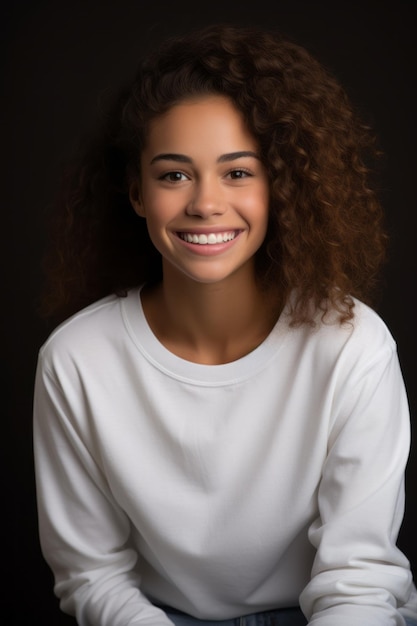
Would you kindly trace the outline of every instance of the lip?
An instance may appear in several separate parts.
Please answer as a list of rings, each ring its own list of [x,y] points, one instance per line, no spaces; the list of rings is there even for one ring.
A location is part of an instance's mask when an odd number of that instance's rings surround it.
[[[213,228],[193,228],[181,230],[175,232],[177,242],[187,250],[198,256],[212,256],[223,253],[235,245],[243,231],[241,229]],[[180,234],[193,234],[200,235],[204,234],[207,236],[211,235],[209,234],[230,233],[234,232],[235,234],[234,238],[223,242],[202,244],[189,242],[180,237]]]
[[[232,227],[211,226],[213,227],[199,227],[183,228],[176,230],[176,233],[180,233],[203,234],[207,235],[212,233],[214,234],[230,232],[241,233],[239,232],[243,229]]]

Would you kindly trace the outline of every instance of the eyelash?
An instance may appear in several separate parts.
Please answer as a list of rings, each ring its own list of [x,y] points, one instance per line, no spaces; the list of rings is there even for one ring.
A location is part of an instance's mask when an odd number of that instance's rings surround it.
[[[244,168],[237,168],[232,170],[227,174],[233,174],[237,172],[242,173],[244,174],[243,178],[253,176],[253,174],[248,170]],[[239,176],[234,180],[239,179],[243,177]]]
[[[165,173],[158,177],[159,180],[165,181],[174,184],[177,182],[182,182],[184,181],[177,179],[173,180],[169,177],[173,177],[175,175],[187,176],[185,174],[179,171],[171,171],[166,173]]]
[[[172,184],[179,182],[183,182],[182,178],[173,180],[169,177],[172,177],[178,175],[188,178],[187,174],[177,170],[172,170],[174,171],[167,172],[163,174],[159,177],[159,181],[160,180],[166,181]],[[232,180],[240,180],[244,178],[253,176],[253,174],[248,170],[244,168],[237,168],[230,170],[227,174],[227,176],[232,175],[238,173],[240,174],[244,174],[244,176],[238,176],[235,178],[232,176]]]

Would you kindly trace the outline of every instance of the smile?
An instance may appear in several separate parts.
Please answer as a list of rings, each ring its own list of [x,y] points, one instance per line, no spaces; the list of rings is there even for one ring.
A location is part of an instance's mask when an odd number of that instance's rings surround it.
[[[234,239],[237,233],[236,231],[229,231],[221,233],[213,233],[205,234],[187,233],[181,232],[177,234],[181,239],[189,243],[192,243],[200,245],[213,245],[218,244],[225,243]]]

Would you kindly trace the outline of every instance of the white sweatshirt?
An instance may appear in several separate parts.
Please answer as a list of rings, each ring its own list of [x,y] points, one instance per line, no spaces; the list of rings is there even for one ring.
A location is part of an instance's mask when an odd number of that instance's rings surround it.
[[[170,605],[202,619],[224,619],[268,609],[300,605],[312,626],[403,626],[403,614],[417,617],[417,600],[408,561],[395,545],[404,507],[404,471],[409,451],[409,417],[407,401],[393,338],[377,314],[357,301],[354,325],[289,329],[285,311],[267,339],[254,351],[235,362],[216,366],[193,364],[170,353],[154,336],[141,309],[139,289],[133,289],[126,298],[110,296],[86,308],[59,327],[41,348],[35,388],[34,440],[41,546],[56,579],[55,589],[64,611],[75,614],[80,626],[167,626],[172,623],[157,605]]]

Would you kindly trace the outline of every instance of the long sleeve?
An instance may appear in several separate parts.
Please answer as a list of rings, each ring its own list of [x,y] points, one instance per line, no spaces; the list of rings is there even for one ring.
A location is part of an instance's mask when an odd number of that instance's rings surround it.
[[[386,341],[369,362],[355,364],[343,388],[336,391],[333,409],[334,418],[330,432],[327,458],[324,465],[318,498],[320,515],[310,527],[309,538],[317,551],[312,572],[312,578],[301,596],[301,606],[310,619],[309,626],[350,626],[361,623],[370,626],[399,626],[405,623],[397,609],[397,602],[407,602],[405,591],[410,589],[411,579],[407,559],[395,546],[404,511],[404,492],[403,477],[409,449],[409,416],[405,391],[394,343]]]
[[[316,331],[306,328],[289,329],[284,315],[260,347],[235,362],[217,366],[197,364],[178,358],[161,345],[147,324],[136,289],[125,298],[110,297],[94,304],[57,329],[41,348],[35,388],[34,438],[40,535],[44,555],[55,576],[55,589],[63,610],[76,615],[80,626],[167,626],[171,623],[158,606],[169,605],[201,619],[220,620],[278,607],[295,606],[299,601],[312,626],[404,626],[403,614],[417,615],[417,608],[408,561],[395,545],[404,509],[404,472],[410,441],[408,406],[394,341],[382,321],[372,311],[360,304],[352,326],[320,325]]]
[[[64,398],[58,383],[44,365],[40,357],[37,371],[34,406],[34,446],[41,545],[46,558],[55,575],[55,590],[61,601],[62,610],[76,616],[79,626],[128,626],[132,625],[160,626],[172,624],[163,612],[151,604],[140,591],[140,578],[132,571],[139,555],[129,546],[129,520],[115,501],[98,463],[84,442],[73,414],[83,401],[82,383],[78,381],[70,383],[79,387],[68,388]],[[90,432],[88,441],[95,436]],[[68,400],[68,395],[73,399],[72,404]]]

